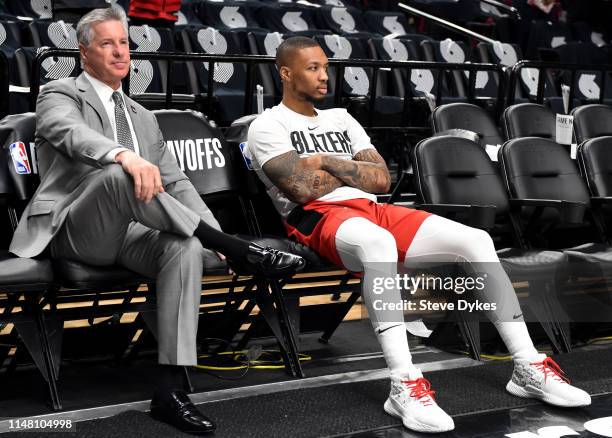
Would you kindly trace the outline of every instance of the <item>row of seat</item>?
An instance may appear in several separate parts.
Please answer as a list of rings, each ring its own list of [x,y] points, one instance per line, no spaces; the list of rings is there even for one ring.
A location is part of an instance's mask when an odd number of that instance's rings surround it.
[[[463,42],[447,39],[440,41],[413,32],[402,14],[373,11],[364,12],[363,19],[351,16],[356,9],[344,9],[352,18],[341,19],[332,12],[338,8],[329,6],[315,8],[319,14],[330,14],[323,29],[313,29],[313,18],[301,19],[299,8],[309,8],[296,4],[263,4],[259,2],[240,2],[233,6],[225,2],[194,1],[183,3],[183,9],[194,17],[206,16],[215,27],[204,27],[194,20],[173,30],[141,26],[130,26],[130,41],[132,50],[141,51],[199,52],[217,54],[264,54],[273,56],[277,47],[287,36],[301,34],[315,37],[330,57],[354,59],[394,60],[418,60],[438,62],[485,62],[510,67],[523,58],[519,46],[505,43],[480,43],[473,54]],[[404,98],[417,99],[432,93],[441,103],[466,100],[469,93],[469,77],[459,71],[441,72],[420,69],[411,71],[399,70],[378,73],[374,87],[377,94],[373,123],[403,125],[407,124]],[[245,65],[224,63],[215,65],[213,84],[217,95],[211,116],[224,126],[242,114],[246,73]],[[189,64],[175,68],[173,72],[173,92],[186,95],[173,98],[177,107],[204,110],[206,101],[198,96],[208,89],[208,64]],[[36,21],[29,24],[30,37],[35,47],[77,48],[76,36],[73,24],[61,22]],[[132,94],[166,93],[166,63],[139,60],[133,62],[129,88]],[[12,84],[29,87],[31,65],[40,48],[20,47],[18,39],[7,39],[1,47],[15,62],[9,62]],[[605,99],[612,99],[612,86],[602,89],[612,73],[607,72],[605,79],[600,71],[585,71],[576,75],[574,81],[576,91],[573,105],[596,100],[602,92]],[[368,96],[373,78],[372,69],[353,67],[344,71],[342,92],[345,96],[362,98]],[[479,71],[476,77],[474,94],[486,105],[493,107],[503,78],[493,72]],[[572,74],[559,75],[547,70],[544,79],[544,100],[558,112],[564,112],[560,88],[572,80]],[[75,58],[46,59],[42,67],[42,83],[62,77],[79,74],[80,68]],[[538,69],[522,69],[513,98],[516,102],[533,101],[537,96],[539,77]],[[263,65],[258,68],[256,81],[264,86],[264,98],[267,106],[280,100],[280,84],[273,67]],[[604,58],[603,52],[594,43],[562,44],[563,53],[580,53],[584,60],[595,64]],[[271,24],[262,29],[240,14],[259,10]],[[141,102],[152,109],[162,107],[162,96],[142,96]],[[25,99],[12,98],[12,113],[27,110]],[[332,68],[329,97],[323,106],[330,106],[335,98],[335,75]],[[8,35],[17,35],[16,23],[5,23]],[[362,106],[356,104],[353,114],[367,113]],[[418,104],[411,115],[422,113],[423,106]],[[417,116],[415,126],[423,126]],[[393,38],[380,36],[392,32]],[[358,25],[367,21],[369,28]],[[357,24],[347,27],[346,22]]]
[[[526,269],[532,275],[547,274],[540,278],[553,282],[545,285],[530,282],[530,300],[527,304],[539,319],[547,333],[559,334],[557,340],[565,347],[572,345],[568,321],[610,321],[608,300],[581,295],[583,303],[570,300],[557,285],[561,281],[573,279],[572,294],[583,287],[575,280],[580,277],[606,283],[612,271],[612,219],[610,215],[612,139],[610,128],[612,121],[612,107],[600,105],[588,105],[574,110],[574,133],[578,143],[576,162],[572,160],[565,147],[555,142],[555,118],[548,108],[531,104],[520,104],[505,109],[503,119],[506,141],[499,149],[494,163],[486,153],[484,145],[503,143],[502,137],[487,113],[473,105],[456,103],[438,107],[433,114],[433,130],[438,135],[422,141],[411,151],[417,197],[422,206],[487,229],[501,246],[514,245],[499,251],[500,258],[506,270],[521,278],[521,269]],[[474,209],[490,209],[488,221],[474,221]],[[454,136],[459,128],[477,134],[471,139]]]
[[[247,171],[240,161],[238,143],[244,140],[250,119],[237,121],[227,133],[230,143],[200,115],[190,112],[167,110],[156,113],[167,143],[200,193],[214,209],[216,201],[225,207],[238,204],[227,202],[227,196],[239,196],[242,200],[239,205],[247,206],[249,225],[236,225],[236,217],[244,217],[244,213],[217,210],[223,229],[231,232],[250,231],[254,236],[270,235],[259,242],[303,255],[307,259],[309,272],[320,272],[334,268],[304,247],[280,237],[282,232],[278,216],[271,216],[272,207],[254,174]],[[136,289],[140,284],[149,284],[149,292],[145,293],[146,303],[136,307],[128,305],[100,310],[107,313],[142,312],[145,321],[151,321],[153,281],[117,267],[101,268],[65,260],[30,260],[11,257],[5,250],[0,261],[0,288],[15,305],[15,298],[24,293],[32,303],[31,310],[39,327],[24,337],[33,356],[38,357],[41,370],[48,380],[55,404],[59,407],[59,397],[55,383],[58,377],[60,356],[46,328],[51,325],[56,336],[61,335],[63,320],[73,317],[75,313],[63,313],[57,304],[87,296],[100,299],[99,292],[131,289],[131,294],[144,294]],[[511,203],[498,201],[498,195],[489,180],[499,178],[491,173],[492,164],[484,165],[475,156],[487,157],[481,147],[475,152],[470,141],[444,136],[424,142],[415,148],[413,159],[419,182],[419,192],[423,204],[443,204],[500,205],[496,215],[504,212]],[[8,116],[0,124],[0,132],[6,147],[12,145],[21,150],[19,162],[10,155],[4,156],[0,178],[1,193],[18,207],[12,211],[14,220],[18,217],[19,206],[28,200],[37,186],[36,157],[32,147],[35,120],[33,114]],[[555,290],[548,282],[567,260],[559,251],[535,252],[523,243],[516,248],[499,252],[505,267],[513,279],[529,281],[538,290]],[[532,306],[541,321],[551,321],[543,326],[556,349],[570,349],[569,332],[553,318],[559,311],[553,295],[542,293]],[[326,326],[323,338],[327,340],[358,296],[358,284],[349,285],[348,278],[342,274],[333,278],[342,280],[337,288],[320,288],[310,293],[331,293],[335,291],[352,291],[351,298],[340,304],[337,312],[324,321]],[[201,169],[189,158],[197,152],[197,138],[214,138],[219,139],[224,160],[211,160],[212,165]],[[419,153],[429,143],[441,145],[432,166],[442,166],[443,172],[429,167]],[[479,348],[474,324],[464,321],[462,331],[474,355],[478,356]],[[212,255],[206,261],[206,275],[222,273],[224,266]],[[275,333],[287,351],[291,351],[289,335],[277,328]],[[445,175],[450,181],[432,189],[425,188],[434,180]],[[564,212],[575,222],[580,222],[579,206]],[[236,286],[237,282],[217,281],[211,287]],[[274,322],[279,316],[269,312],[264,316],[276,327]],[[265,308],[264,298],[257,294],[252,300]],[[552,140],[544,140],[544,155],[552,147]],[[582,255],[598,246],[592,246],[574,251]],[[172,145],[181,141],[194,147],[177,148]],[[48,303],[52,305],[50,312],[41,312],[42,307]],[[295,317],[289,312],[280,319],[291,320]],[[455,159],[449,160],[451,148],[455,148]],[[289,284],[308,280],[301,278],[289,280]],[[478,173],[479,166],[486,166],[486,174]],[[299,367],[294,362],[292,372],[299,374]],[[556,175],[545,168],[545,177]],[[275,299],[279,302],[282,293],[278,289]],[[23,325],[16,325],[17,329],[27,333]],[[217,296],[218,302],[223,302],[226,296]],[[231,340],[236,332],[230,331],[227,335]],[[265,224],[257,219],[266,216]],[[437,117],[446,112],[438,110]],[[230,312],[229,317],[238,317]]]
[[[229,289],[232,295],[217,292],[205,294],[202,299],[205,304],[217,304],[206,311],[221,311],[221,336],[232,342],[244,322],[252,322],[251,311],[257,305],[272,334],[278,339],[288,372],[299,377],[303,376],[297,354],[297,340],[294,332],[299,326],[299,295],[351,292],[349,301],[335,303],[331,309],[320,314],[329,316],[320,320],[325,339],[329,338],[358,296],[359,283],[350,283],[347,276],[306,248],[282,237],[264,237],[247,200],[241,197],[244,187],[248,187],[236,169],[236,148],[230,148],[223,135],[199,113],[168,110],[155,113],[169,147],[197,189],[213,210],[225,231],[245,235],[261,244],[303,255],[307,261],[309,272],[323,272],[331,286],[303,290],[303,285],[321,280],[315,277],[307,278],[285,279],[285,284],[301,283],[302,287],[282,292],[280,283],[257,277],[223,276],[227,266],[211,252],[206,253],[203,291]],[[3,250],[0,259],[0,307],[23,307],[22,295],[32,304],[22,313],[2,313],[0,322],[13,322],[20,335],[29,334],[27,347],[49,385],[53,405],[57,409],[61,405],[57,386],[61,359],[61,339],[65,320],[117,315],[129,312],[139,312],[151,332],[155,335],[155,281],[118,266],[100,267],[69,260],[39,258],[27,259],[13,257]],[[7,154],[1,154],[0,197],[8,205],[15,224],[23,207],[37,187],[38,179],[34,142],[35,114],[27,113],[5,117],[0,123],[0,134]],[[201,169],[192,157],[208,152],[196,149],[205,142],[197,139],[218,139],[220,147],[215,149],[224,159],[205,161]],[[120,298],[123,303],[116,305],[95,305],[91,308],[70,308],[65,304],[83,301],[99,302],[110,298]],[[258,332],[260,324],[251,324],[252,331],[244,333],[241,342],[246,343],[251,335]],[[138,289],[140,285],[147,285],[146,291]],[[172,147],[180,142],[185,148]],[[19,323],[28,320],[29,326]]]
[[[289,34],[220,30],[212,28],[184,29],[180,34],[180,44],[176,44],[171,31],[144,26],[131,26],[130,31],[131,48],[136,51],[176,51],[178,46],[186,51],[220,55],[229,54],[261,54],[273,56],[278,46]],[[463,43],[450,40],[436,41],[419,34],[412,34],[393,39],[381,38],[361,38],[316,33],[315,37],[330,57],[337,58],[387,60],[395,61],[416,60],[462,63],[471,58]],[[394,69],[389,72],[381,71],[376,77],[377,119],[389,124],[403,125],[407,122],[403,119],[403,97],[418,98],[428,94],[440,94],[441,103],[466,100],[469,93],[469,77],[460,70],[446,73],[424,69]],[[215,119],[225,126],[242,114],[246,75],[246,65],[236,63],[217,63],[213,76],[213,84],[218,101]],[[135,95],[146,93],[165,93],[167,63],[135,59],[130,77],[130,92]],[[194,97],[208,90],[208,63],[188,63],[174,69],[174,92],[192,95],[187,103],[196,106]],[[601,71],[577,73],[575,80],[575,104],[596,100],[602,92],[605,100],[612,99],[612,87],[601,88],[612,73],[603,78]],[[521,57],[518,48],[508,44],[480,43],[472,58],[478,61],[513,66]],[[373,72],[371,68],[353,67],[344,71],[342,94],[346,96],[363,98],[370,93]],[[64,48],[77,46],[73,28],[63,23],[46,23],[46,32],[40,29],[37,36],[41,44]],[[81,70],[76,59],[60,57],[56,59],[47,59],[43,64],[42,83],[62,77],[76,75]],[[479,71],[476,76],[474,93],[476,97],[485,101],[494,101],[504,78],[493,72]],[[16,85],[29,86],[31,64],[40,49],[23,47],[16,51],[13,72]],[[280,100],[281,89],[274,67],[269,65],[259,65],[255,81],[263,85],[267,106]],[[513,99],[518,102],[532,100],[537,97],[539,75],[537,69],[523,69]],[[561,76],[557,81],[548,72],[545,76],[544,96],[556,112],[564,112],[563,100],[556,91],[569,76]],[[324,106],[331,106],[335,93],[335,71],[330,69],[330,93]],[[146,106],[161,108],[162,96]],[[67,30],[70,38],[57,40],[58,33],[64,36],[62,29]]]
[[[455,103],[437,107],[432,114],[432,131],[438,135],[448,133],[454,130],[462,130],[472,135],[474,140],[484,148],[488,146],[498,146],[508,140],[525,137],[535,137],[556,140],[557,136],[557,128],[556,115],[551,109],[543,105],[531,103],[516,104],[506,108],[502,115],[500,131],[491,115],[478,106],[465,103]],[[589,104],[574,108],[571,113],[573,117],[573,144],[580,145],[587,141],[603,137],[612,136],[612,106],[599,104]]]

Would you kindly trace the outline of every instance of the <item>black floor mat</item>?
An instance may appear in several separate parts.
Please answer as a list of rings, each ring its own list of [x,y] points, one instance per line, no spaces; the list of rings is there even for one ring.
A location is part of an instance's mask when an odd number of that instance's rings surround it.
[[[382,407],[388,391],[388,380],[376,380],[289,391],[204,404],[199,407],[218,423],[218,431],[214,437],[318,437],[388,426],[400,423],[385,414]],[[506,393],[504,387],[512,371],[512,363],[504,362],[472,367],[432,372],[425,375],[438,391],[437,400],[448,413],[455,416],[487,410],[506,409],[540,402],[516,398]],[[608,366],[612,361],[612,348],[586,351],[578,351],[555,358],[576,385],[593,394],[612,392],[612,380]],[[165,425],[155,422],[145,413],[130,411],[110,418],[77,423],[76,428],[78,436],[96,438],[120,436],[141,437],[165,437],[182,435]],[[29,432],[26,437],[38,436]],[[50,437],[47,432],[40,437]]]

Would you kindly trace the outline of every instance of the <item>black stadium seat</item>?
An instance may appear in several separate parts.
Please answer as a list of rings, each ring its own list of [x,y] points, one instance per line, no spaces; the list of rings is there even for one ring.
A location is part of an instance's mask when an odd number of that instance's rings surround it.
[[[202,1],[193,6],[201,22],[205,25],[218,29],[233,29],[252,30],[261,28],[255,17],[255,10],[260,6],[250,2],[231,1],[227,2],[206,1]]]
[[[248,36],[249,49],[249,53],[255,55],[275,56],[278,46],[284,41],[285,37],[280,32],[250,32]],[[279,100],[282,94],[282,87],[277,68],[275,64],[259,64],[257,67],[257,83],[263,86],[265,94],[272,94],[275,98],[275,103]]]
[[[81,71],[80,65],[75,57],[48,57],[41,63],[40,80],[40,84],[43,85],[52,80],[78,75]],[[31,68],[37,55],[42,49],[33,47],[22,47],[15,52],[16,81],[16,85],[26,87],[30,87]]]
[[[39,259],[19,258],[11,255],[3,248],[0,252],[0,290],[6,299],[0,299],[0,306],[7,310],[0,315],[0,324],[13,323],[18,334],[47,383],[52,403],[55,409],[61,409],[54,370],[48,348],[46,348],[47,338],[46,328],[40,305],[41,296],[51,289],[53,281],[53,274],[50,261],[46,259]],[[0,186],[0,196],[5,196],[5,188]],[[19,312],[12,312],[15,307],[23,309]]]
[[[371,38],[369,42],[372,58],[384,61],[416,61],[420,60],[418,47],[412,40],[393,38]],[[396,68],[391,70],[391,78],[389,81],[393,89],[392,93],[396,96],[403,97],[418,95],[419,82],[415,81],[422,72],[415,70],[411,70],[411,80],[407,80],[408,73],[407,69]],[[431,93],[431,88],[424,87],[427,91]],[[408,90],[405,88],[408,83]]]
[[[29,26],[31,34],[31,38],[36,48],[23,47],[16,51],[15,57],[17,65],[19,85],[24,86],[30,86],[30,70],[36,56],[43,47],[55,47],[63,49],[74,49],[78,48],[78,43],[76,37],[75,25],[61,21],[54,22],[48,21],[33,21]],[[78,75],[81,70],[77,57],[49,57],[42,62],[41,83],[43,85],[51,80]]]
[[[470,131],[478,135],[478,142],[483,149],[488,145],[500,145],[504,142],[494,121],[488,112],[482,108],[473,104],[463,103],[451,103],[439,106],[432,112],[432,126],[435,134],[442,134],[446,131],[454,129],[458,129]]]
[[[17,22],[13,21],[0,21],[0,48],[9,58],[16,50],[21,47],[23,42],[21,35],[21,24]]]
[[[522,55],[520,49],[517,45],[499,42],[491,43],[481,42],[477,44],[475,53],[479,62],[488,63],[499,64],[503,67],[510,68],[520,60],[522,59]],[[524,95],[523,90],[528,90],[523,83],[523,75],[520,81],[516,85],[514,96],[515,102],[522,102],[522,100],[529,97]],[[493,80],[498,87],[500,82],[503,78],[499,78],[498,75],[487,72],[489,76],[489,81]]]
[[[318,28],[331,30],[335,34],[348,36],[349,35],[368,37],[374,35],[367,26],[362,16],[362,13],[359,9],[350,7],[337,7],[323,6],[317,10],[318,24]]]
[[[242,115],[244,110],[244,103],[246,76],[246,66],[242,63],[227,63],[219,62],[215,64],[213,75],[213,83],[215,99],[219,104],[215,106],[215,113],[213,117],[216,121],[227,125]],[[246,36],[241,32],[227,29],[219,30],[210,27],[197,29],[187,29],[183,31],[186,51],[221,55],[226,54],[243,54],[248,48],[248,42],[242,39]],[[208,90],[209,67],[207,63],[194,63],[187,69],[193,77],[191,81],[197,88],[193,90],[195,94],[204,93]],[[253,108],[255,108],[256,101],[253,99]]]
[[[0,316],[0,324],[13,323],[21,339],[48,385],[52,403],[55,409],[61,409],[56,383],[57,375],[52,364],[45,323],[42,312],[41,299],[48,296],[48,292],[53,288],[54,277],[50,260],[44,257],[38,257],[34,259],[17,257],[9,253],[7,247],[1,247],[0,252],[0,288],[1,294],[0,305],[4,310]],[[14,127],[22,123],[33,129],[34,125],[34,114],[30,113],[24,116],[18,115],[9,115],[0,122],[0,142],[3,152],[0,156],[0,199],[2,212],[10,216],[12,229],[3,231],[10,239],[28,195],[34,191],[38,172],[32,138],[26,138]],[[16,308],[22,308],[21,312],[12,311]]]
[[[510,106],[505,109],[502,118],[502,122],[504,129],[504,134],[507,140],[523,137],[538,137],[555,140],[556,136],[555,126],[556,121],[554,112],[549,108],[542,105],[531,103],[523,103]]]
[[[243,157],[234,162],[234,167],[233,171],[240,175],[240,184],[241,192],[251,207],[255,227],[267,245],[300,255],[306,260],[307,264],[300,279],[289,280],[293,287],[301,288],[299,284],[317,280],[318,276],[313,274],[333,275],[340,283],[340,291],[352,293],[346,301],[339,303],[339,310],[328,314],[328,318],[323,320],[318,313],[317,318],[323,326],[323,333],[319,341],[327,344],[333,334],[360,295],[361,288],[359,283],[348,284],[353,274],[331,274],[339,269],[306,246],[287,238],[285,228],[263,185],[252,168],[247,164],[248,158]],[[250,124],[254,119],[256,115],[249,115],[235,121],[226,132],[226,138],[237,154],[242,155]],[[330,293],[338,293],[338,288],[328,289]],[[308,285],[303,291],[308,294]]]
[[[132,97],[136,95],[148,92],[161,93],[165,90],[162,84],[162,76],[165,81],[165,77],[161,69],[162,65],[161,61],[152,61],[144,59],[132,59],[129,81],[129,92]],[[175,51],[173,35],[169,29],[159,29],[147,25],[137,26],[129,26],[129,34],[130,50],[137,52]]]
[[[24,0],[20,1],[10,1],[6,2],[9,12],[15,16],[29,17],[36,20],[44,20],[42,19],[50,20],[52,17],[52,0]]]
[[[499,42],[492,43],[480,42],[477,46],[478,57],[481,62],[490,63],[497,63],[510,69],[518,62],[525,59],[519,46],[518,45]],[[521,68],[519,75],[519,79],[517,83],[513,98],[515,103],[523,103],[527,101],[534,101],[537,96],[537,90],[539,79],[539,71],[535,68]],[[550,101],[550,105],[556,108],[561,108],[562,102],[555,92],[554,79],[553,75],[548,71],[544,75],[544,88],[543,95],[545,101]]]
[[[567,153],[564,147],[549,139],[530,137],[510,140],[503,145],[500,154],[504,181],[511,197],[521,200],[527,199],[527,205],[535,207],[539,202],[544,210],[535,211],[529,220],[531,231],[524,237],[531,242],[539,242],[541,246],[554,249],[562,249],[568,256],[568,271],[572,278],[581,277],[606,282],[612,274],[612,248],[605,241],[597,199],[592,199],[575,163]],[[595,321],[610,321],[609,305],[596,298],[587,310],[589,318]],[[604,311],[603,320],[593,316],[600,311]],[[575,310],[570,307],[567,312],[572,315]]]
[[[573,41],[571,30],[566,24],[560,23],[553,23],[549,21],[534,20],[531,24],[528,42],[526,52],[526,58],[532,60],[550,60],[550,54],[552,50]]]
[[[187,27],[203,27],[204,25],[198,17],[194,9],[199,2],[199,0],[181,0],[181,7],[177,14],[177,20],[175,23],[175,28],[180,29]]]
[[[165,108],[166,89],[172,85],[172,108],[195,108],[195,96],[191,93],[192,89],[184,63],[178,62],[173,64],[171,80],[173,84],[167,84],[168,62],[163,60],[132,59],[129,81],[129,87],[130,97],[149,109]],[[137,52],[176,52],[176,46],[173,32],[167,28],[157,28],[146,25],[140,26],[129,26],[129,34],[130,50]]]
[[[362,15],[369,28],[373,32],[385,36],[390,34],[394,34],[397,36],[404,36],[408,34],[414,33],[414,29],[409,25],[404,14],[399,13],[375,11],[369,10]]]
[[[54,274],[54,286],[49,292],[49,300],[53,302],[75,293],[82,293],[86,291],[115,290],[125,290],[136,291],[140,285],[152,281],[126,269],[115,266],[103,267],[90,265],[66,259],[54,259],[52,262]],[[35,113],[24,113],[10,116],[2,120],[2,130],[5,134],[6,141],[23,143],[29,153],[28,157],[32,171],[13,175],[14,192],[23,207],[29,201],[39,183],[39,175],[36,156],[31,153],[33,149],[29,146],[34,145]],[[55,347],[49,352],[53,359],[53,375],[59,376],[61,339],[63,332],[63,321],[55,319],[49,334],[50,338],[49,344]],[[37,150],[38,156],[49,152],[42,150]],[[63,287],[70,290],[59,289]]]
[[[280,249],[289,249],[299,255],[306,253],[306,260],[312,259],[311,251],[286,239],[270,238],[262,238],[256,234],[242,194],[248,189],[239,178],[237,170],[237,159],[241,161],[237,148],[231,148],[220,130],[212,126],[201,113],[170,110],[160,110],[155,113],[166,143],[196,189],[212,210],[224,231],[230,233],[238,233],[260,244]],[[292,323],[280,324],[281,330],[275,329],[281,321],[290,321],[285,302],[278,283],[256,276],[253,281],[257,284],[258,292],[268,291],[268,286],[262,287],[267,282],[272,290],[272,295],[258,293],[255,300],[289,359],[285,362],[287,370],[291,372],[297,377],[303,376],[297,355],[297,344]],[[277,310],[270,313],[266,303],[275,305]],[[212,251],[208,251],[218,266],[220,262]],[[205,264],[207,273],[209,267],[214,269],[207,258]]]
[[[306,7],[298,4],[288,3],[289,4],[282,3],[276,4],[265,4],[256,11],[256,16],[259,23],[264,27],[270,31],[283,33],[290,32],[297,32],[309,30],[316,30],[315,20],[316,14],[316,9],[311,7]]]
[[[425,60],[433,62],[460,63],[464,63],[470,59],[470,55],[467,48],[463,42],[457,41],[448,38],[441,41],[424,41],[420,43],[424,53]],[[466,82],[461,71],[455,70],[444,76],[443,83],[443,95],[459,97],[466,97],[467,93]]]
[[[612,135],[612,107],[607,105],[593,104],[580,106],[573,109],[572,114],[574,117],[574,132],[577,144],[579,144],[589,139],[599,137]]]
[[[361,39],[357,38],[337,35],[326,35],[315,37],[329,58],[344,59],[366,59],[366,50]],[[368,70],[362,67],[346,67],[344,74],[343,88],[348,95],[357,96],[363,96],[368,94],[370,86],[370,74]],[[335,77],[332,70],[330,73],[330,89],[333,90],[335,85]]]
[[[76,36],[76,29],[74,24],[61,21],[33,21],[29,26],[33,43],[38,47],[47,46],[68,49],[78,48],[78,44]]]
[[[492,234],[511,234],[505,239],[511,242],[521,240],[520,235],[515,235],[516,229],[510,226],[511,205],[498,172],[484,150],[470,140],[449,136],[440,136],[423,140],[413,149],[413,162],[417,184],[417,193],[425,208],[436,206],[438,214],[446,215],[453,211],[450,206],[446,214],[443,209],[450,204],[455,207],[460,206],[464,207],[464,218],[470,218],[469,211],[475,207],[491,208],[495,221],[486,225],[463,220],[468,225],[486,229]],[[522,281],[529,282],[530,298],[526,307],[533,312],[545,331],[551,343],[558,351],[562,348],[567,349],[568,345],[562,337],[558,339],[554,332],[561,327],[555,319],[554,295],[549,292],[555,289],[555,277],[563,271],[567,257],[561,252],[532,249],[528,247],[518,248],[498,249],[498,255],[505,271],[513,282]]]
[[[609,54],[606,49],[600,47],[590,42],[571,42],[554,49],[558,56],[558,60],[564,64],[570,64],[593,65],[593,66],[609,64]],[[585,69],[577,72],[574,79],[574,97],[578,99],[582,102],[591,103],[599,100],[601,93],[606,101],[612,100],[612,87],[608,86],[602,90],[604,84],[601,71]],[[561,83],[570,86],[572,80],[572,76],[571,72],[564,72],[560,77]],[[605,72],[606,78],[606,82],[612,78],[611,72]]]
[[[367,103],[363,98],[370,95],[372,69],[356,66],[347,66],[344,70],[342,95],[351,98],[363,99],[360,101],[353,100],[355,106],[352,112],[356,118],[365,124],[370,120],[380,126],[389,126],[400,123],[403,106],[403,101],[401,97],[391,95],[387,87],[388,78],[380,74],[375,85],[376,95],[374,113],[369,113],[365,106]],[[325,35],[315,37],[329,58],[346,59],[366,59],[367,51],[362,39],[348,36],[332,35]],[[329,90],[334,94],[340,92],[336,88],[337,69],[329,69]],[[328,93],[327,102],[331,99],[332,95]]]
[[[588,139],[581,144],[578,148],[577,155],[577,160],[588,187],[591,197],[604,198],[612,199],[612,136],[599,136]]]

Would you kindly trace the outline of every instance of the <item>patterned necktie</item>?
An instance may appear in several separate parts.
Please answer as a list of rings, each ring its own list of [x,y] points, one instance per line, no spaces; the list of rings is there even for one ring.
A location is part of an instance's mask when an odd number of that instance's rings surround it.
[[[123,104],[123,100],[119,92],[115,91],[112,95],[112,98],[115,103],[115,110],[114,108],[118,144],[130,150],[135,151],[130,129],[125,113]]]

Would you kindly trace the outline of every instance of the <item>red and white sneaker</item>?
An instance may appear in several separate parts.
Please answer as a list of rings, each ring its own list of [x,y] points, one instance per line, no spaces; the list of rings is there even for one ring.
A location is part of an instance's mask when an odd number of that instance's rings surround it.
[[[454,424],[453,419],[440,408],[436,403],[434,399],[435,392],[431,389],[430,382],[421,376],[413,380],[397,380],[392,377],[390,394],[384,405],[384,409],[388,414],[401,419],[404,426],[411,430],[421,432],[436,433],[454,430]]]
[[[559,366],[552,358],[547,357],[540,361],[533,362],[526,360],[516,360],[514,363],[514,370],[511,378],[506,387],[508,392],[519,397],[539,399],[552,405],[564,407],[571,407],[586,406],[591,404],[591,399],[588,393],[580,389],[569,384],[569,379],[565,377],[563,372]]]

